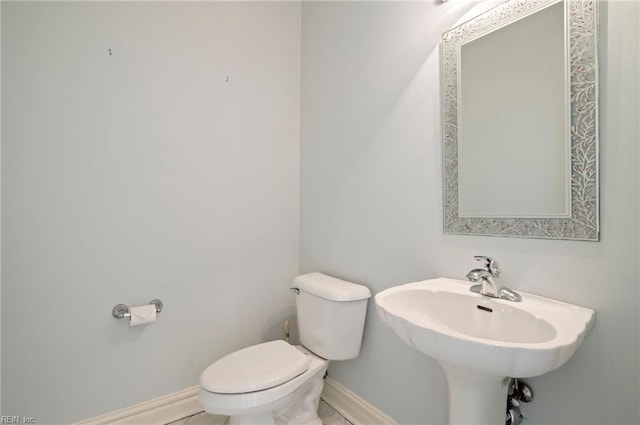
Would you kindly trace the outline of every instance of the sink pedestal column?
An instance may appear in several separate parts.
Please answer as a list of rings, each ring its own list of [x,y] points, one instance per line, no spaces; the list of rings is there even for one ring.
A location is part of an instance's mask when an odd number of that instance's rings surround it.
[[[500,425],[506,423],[506,412],[509,378],[479,374],[445,364],[440,362],[447,376],[449,397],[449,425]]]

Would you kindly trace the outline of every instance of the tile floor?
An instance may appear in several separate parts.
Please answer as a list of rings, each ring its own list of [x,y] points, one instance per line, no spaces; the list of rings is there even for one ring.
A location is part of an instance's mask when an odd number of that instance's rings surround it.
[[[208,414],[203,412],[171,423],[166,425],[228,425],[228,417]],[[323,425],[353,425],[343,417],[335,410],[321,399],[318,411],[320,417],[322,421]]]

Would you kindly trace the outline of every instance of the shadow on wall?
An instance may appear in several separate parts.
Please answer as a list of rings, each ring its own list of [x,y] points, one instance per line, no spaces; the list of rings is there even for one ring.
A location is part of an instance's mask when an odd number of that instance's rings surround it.
[[[299,344],[297,321],[295,307],[284,309],[273,313],[273,314],[265,325],[262,331],[262,339],[264,342],[281,339],[286,341],[286,332],[285,323],[288,323],[289,342],[293,345]]]

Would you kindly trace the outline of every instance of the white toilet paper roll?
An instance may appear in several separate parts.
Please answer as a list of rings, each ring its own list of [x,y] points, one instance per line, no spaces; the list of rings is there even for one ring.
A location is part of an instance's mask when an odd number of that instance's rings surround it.
[[[130,326],[137,326],[153,322],[156,320],[156,306],[152,304],[148,305],[136,306],[130,308]]]

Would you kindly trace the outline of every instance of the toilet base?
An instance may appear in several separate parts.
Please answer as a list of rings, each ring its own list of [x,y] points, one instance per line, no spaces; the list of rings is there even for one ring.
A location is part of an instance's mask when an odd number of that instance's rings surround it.
[[[229,425],[323,425],[318,415],[318,407],[321,393],[324,386],[324,377],[328,364],[292,393],[287,396],[283,399],[279,400],[279,404],[284,406],[275,410],[244,415],[231,415]]]
[[[318,407],[322,390],[324,386],[324,377],[327,367],[324,367],[309,380],[293,393],[293,399],[290,404],[285,407],[274,412],[275,425],[323,425],[318,415]]]
[[[323,425],[318,415],[318,406],[322,390],[324,386],[324,369],[322,373],[318,374],[299,388],[290,396],[288,401],[284,401],[286,405],[278,410],[244,415],[234,415],[230,416],[229,425]]]

